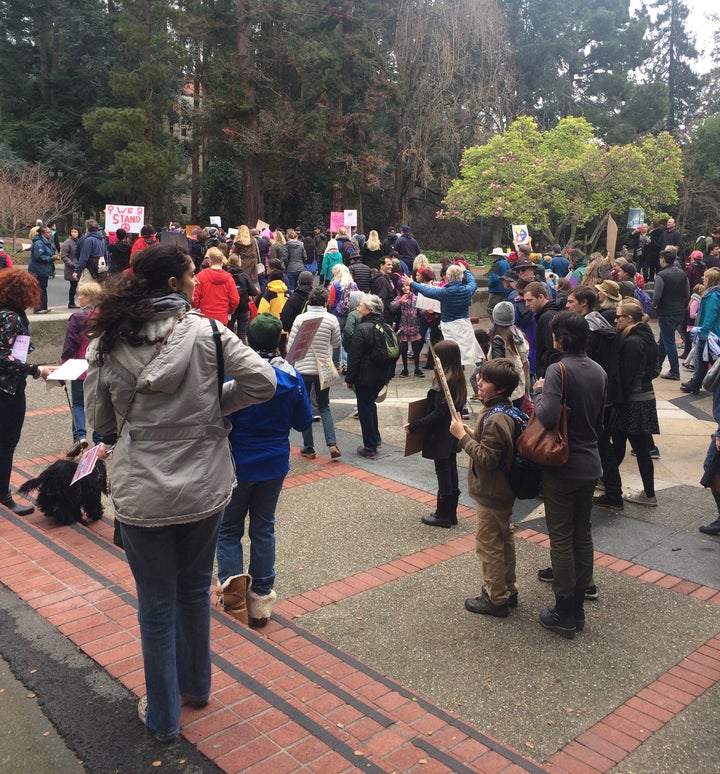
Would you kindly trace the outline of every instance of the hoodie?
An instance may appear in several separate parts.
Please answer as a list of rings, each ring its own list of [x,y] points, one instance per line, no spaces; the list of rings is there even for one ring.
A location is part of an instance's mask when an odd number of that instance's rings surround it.
[[[640,322],[620,333],[621,339],[619,357],[619,369],[623,398],[624,402],[648,400],[654,399],[652,380],[657,373],[657,347],[652,330],[648,324]]]
[[[260,314],[268,312],[281,320],[281,313],[288,299],[287,293],[288,289],[286,283],[281,279],[271,279],[262,295],[258,308],[258,314]]]
[[[208,268],[201,271],[197,276],[197,283],[193,297],[192,304],[193,308],[199,309],[203,317],[214,319],[226,325],[229,317],[236,309],[239,303],[239,294],[232,275],[221,268],[216,269]]]

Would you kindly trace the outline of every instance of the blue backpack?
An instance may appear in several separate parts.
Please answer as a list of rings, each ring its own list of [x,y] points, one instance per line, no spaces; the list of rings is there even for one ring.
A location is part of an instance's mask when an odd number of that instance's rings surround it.
[[[653,307],[651,298],[647,293],[636,285],[634,289],[634,298],[639,302],[643,309],[646,314],[651,315]]]
[[[542,476],[541,468],[535,463],[519,455],[517,448],[517,440],[527,426],[528,416],[515,407],[501,406],[495,406],[488,411],[481,423],[481,433],[483,432],[485,422],[491,414],[503,413],[511,417],[515,423],[515,430],[512,462],[509,470],[502,459],[499,465],[500,471],[506,475],[509,484],[516,498],[521,500],[537,498],[541,490]]]

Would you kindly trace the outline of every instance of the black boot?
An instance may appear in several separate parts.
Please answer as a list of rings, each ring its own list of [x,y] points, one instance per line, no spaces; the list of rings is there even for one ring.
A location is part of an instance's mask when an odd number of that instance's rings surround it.
[[[458,502],[459,500],[460,490],[454,490],[449,502],[449,511],[450,521],[453,526],[458,524],[457,511]]]
[[[423,516],[421,520],[426,525],[445,528],[450,528],[452,524],[449,507],[449,496],[438,495],[437,500],[437,510],[427,516]]]
[[[585,601],[586,589],[577,589],[576,587],[573,600],[574,604],[574,611],[575,627],[577,632],[583,631],[585,623],[584,602]]]
[[[574,638],[576,630],[576,626],[574,614],[574,600],[572,596],[561,596],[555,595],[555,604],[539,615],[541,624],[547,629],[559,633],[564,637],[570,639]]]
[[[8,495],[0,501],[1,504],[19,516],[26,516],[31,514],[35,511],[33,506],[23,506],[15,502],[11,495]]]

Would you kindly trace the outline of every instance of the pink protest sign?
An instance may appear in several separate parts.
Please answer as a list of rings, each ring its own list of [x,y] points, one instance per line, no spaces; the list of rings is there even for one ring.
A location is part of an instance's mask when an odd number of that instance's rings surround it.
[[[345,225],[345,214],[343,210],[338,212],[330,212],[330,232],[333,234],[337,233],[338,229]]]
[[[311,318],[304,320],[299,329],[285,358],[289,363],[293,364],[305,356],[312,341],[322,321],[322,317]]]
[[[105,230],[109,232],[115,232],[118,228],[122,228],[129,233],[139,233],[144,223],[144,206],[135,206],[107,204],[105,211]]]

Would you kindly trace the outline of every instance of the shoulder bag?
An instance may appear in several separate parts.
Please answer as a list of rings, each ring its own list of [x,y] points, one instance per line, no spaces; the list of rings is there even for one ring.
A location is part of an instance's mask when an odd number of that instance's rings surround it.
[[[570,409],[567,404],[567,376],[565,367],[560,361],[559,365],[562,381],[562,388],[560,412],[556,425],[551,430],[544,427],[534,412],[530,419],[526,428],[519,437],[517,441],[517,451],[523,457],[542,466],[560,466],[566,464],[569,456],[568,433],[567,426],[570,413]]]

